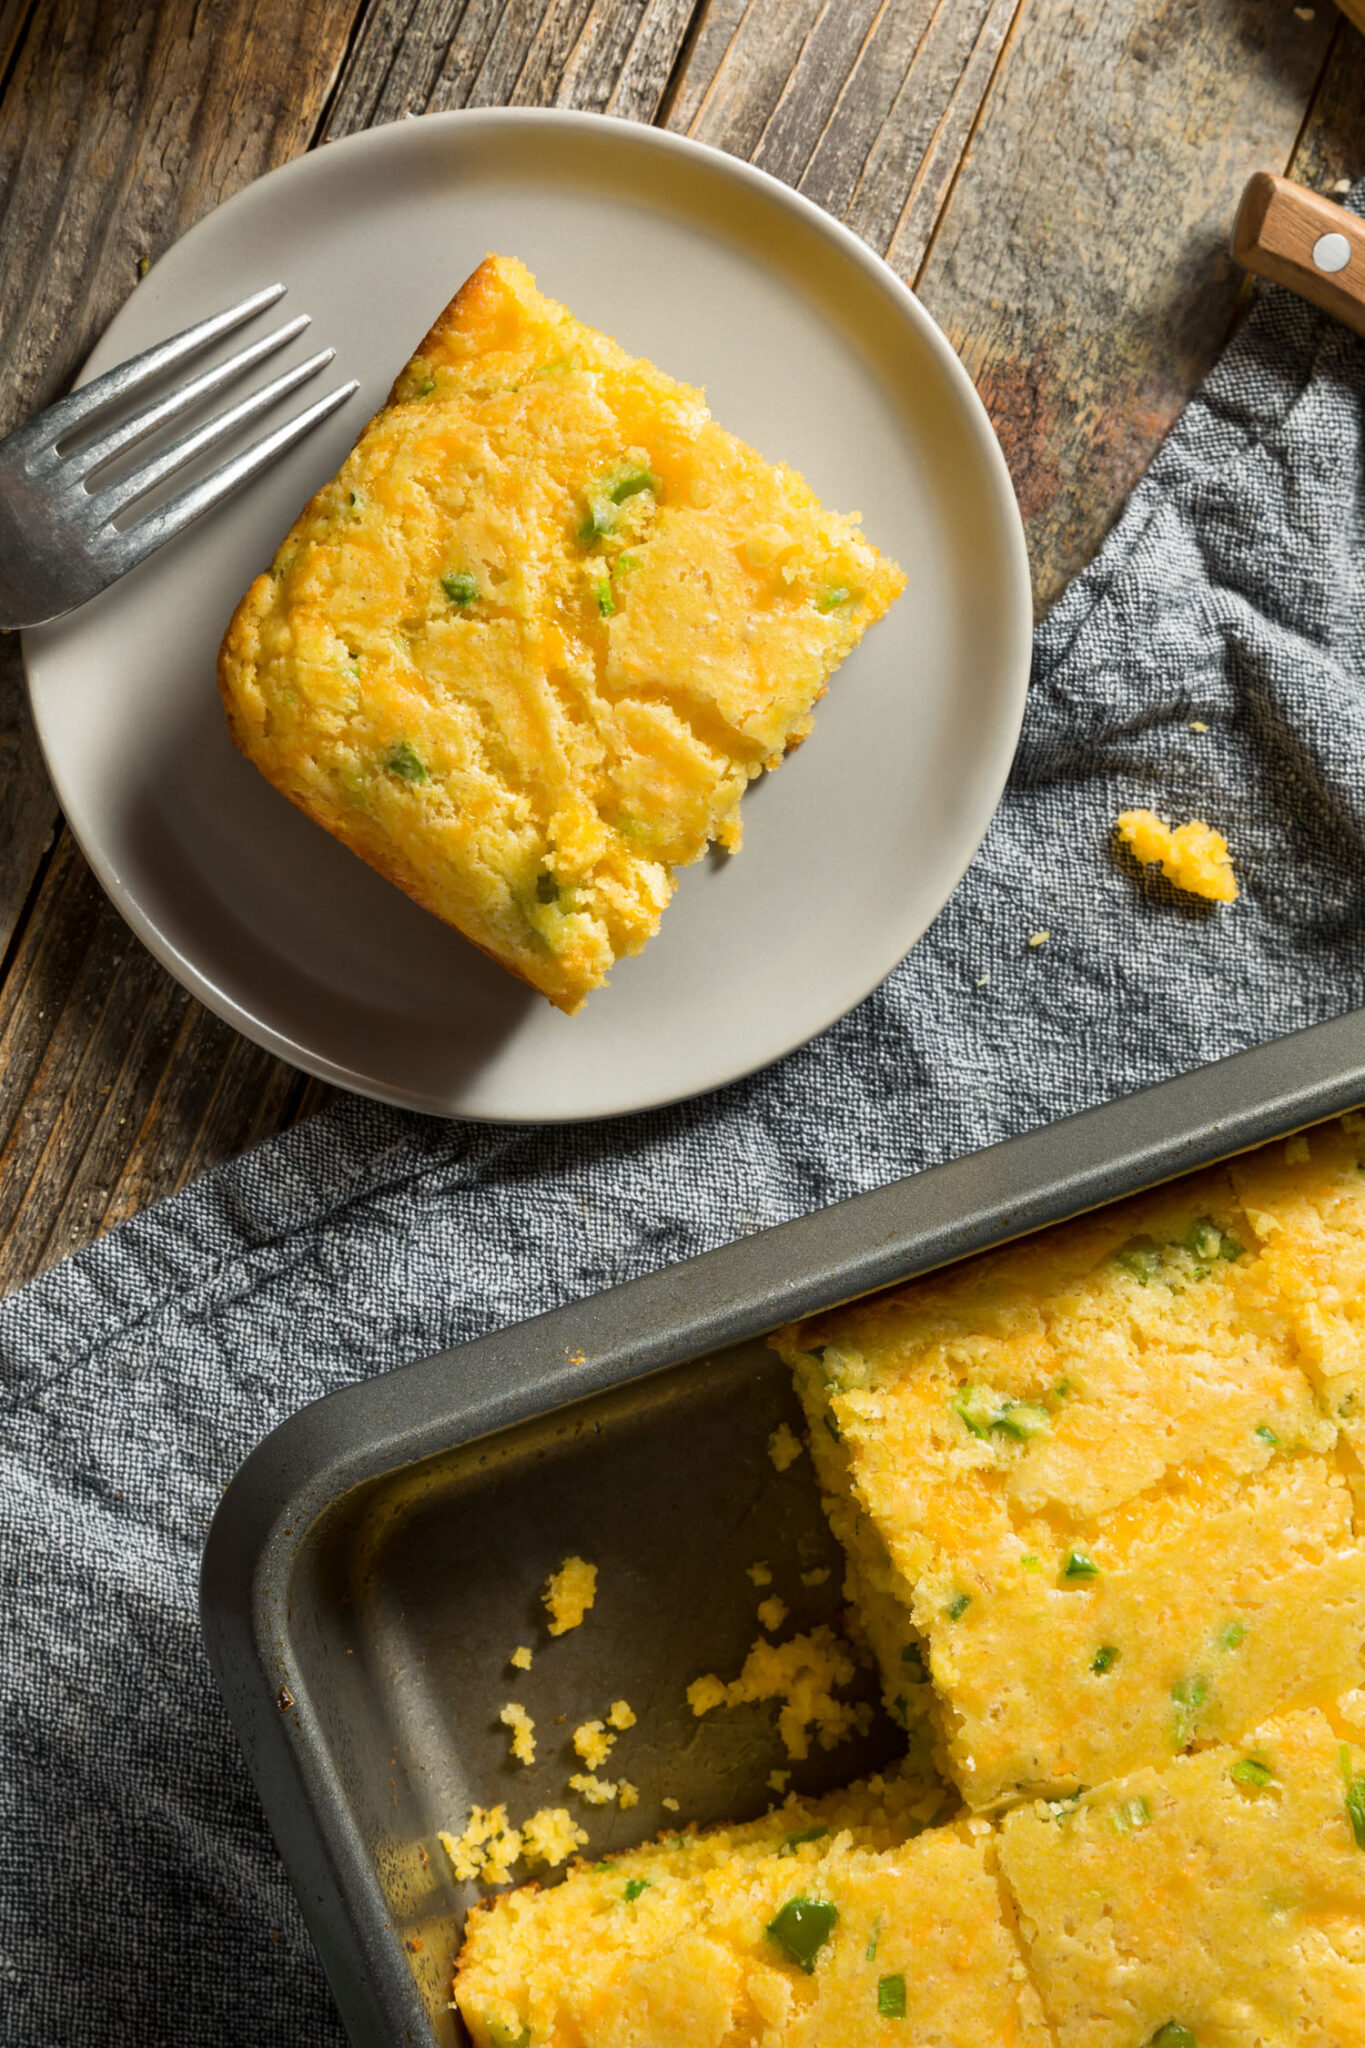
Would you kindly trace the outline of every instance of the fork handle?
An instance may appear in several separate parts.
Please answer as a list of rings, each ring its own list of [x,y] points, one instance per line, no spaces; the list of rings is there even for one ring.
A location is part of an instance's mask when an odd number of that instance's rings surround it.
[[[1287,287],[1365,335],[1365,222],[1331,201],[1277,175],[1264,172],[1254,175],[1244,190],[1234,228],[1232,254],[1241,266]]]

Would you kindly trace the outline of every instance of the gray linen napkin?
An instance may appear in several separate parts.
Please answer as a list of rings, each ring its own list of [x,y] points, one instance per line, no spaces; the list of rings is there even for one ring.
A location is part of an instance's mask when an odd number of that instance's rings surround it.
[[[189,2041],[253,2048],[339,2043],[341,2033],[208,1674],[194,1620],[197,1560],[220,1490],[244,1455],[280,1418],[329,1389],[1360,1004],[1365,994],[1365,345],[1284,295],[1268,291],[1163,448],[1105,549],[1039,629],[1030,707],[1010,789],[970,873],[921,945],[855,1013],[777,1067],[701,1101],[604,1125],[529,1130],[441,1124],[351,1100],[217,1172],[0,1304],[0,2041],[8,2048],[178,2048]],[[1234,908],[1201,909],[1127,872],[1105,849],[1111,820],[1130,804],[1210,820],[1231,838],[1245,892]]]

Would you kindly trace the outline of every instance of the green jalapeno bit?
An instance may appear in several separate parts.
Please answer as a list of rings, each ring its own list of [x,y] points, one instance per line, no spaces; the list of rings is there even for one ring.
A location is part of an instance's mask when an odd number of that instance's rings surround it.
[[[1233,1782],[1241,1786],[1253,1788],[1262,1788],[1275,1783],[1274,1773],[1264,1762],[1252,1757],[1243,1757],[1231,1768],[1230,1775]]]
[[[787,1901],[767,1925],[766,1933],[778,1948],[807,1974],[813,1974],[817,1956],[830,1939],[839,1917],[837,1909],[832,1903],[798,1896]]]
[[[1090,1664],[1090,1670],[1097,1675],[1107,1674],[1119,1660],[1120,1652],[1115,1645],[1103,1645],[1096,1653]]]
[[[828,1828],[821,1826],[812,1829],[792,1834],[786,1837],[778,1852],[779,1856],[792,1856],[798,1847],[824,1838],[828,1833]]]
[[[396,743],[387,754],[385,764],[390,773],[409,783],[420,784],[428,781],[428,770],[409,742],[405,739]]]
[[[960,1619],[970,1606],[972,1596],[966,1593],[957,1593],[944,1609],[945,1616],[952,1621]]]
[[[906,1988],[904,1975],[900,1973],[881,1976],[878,1983],[877,2008],[879,2017],[885,2019],[904,2019],[906,2015]]]
[[[468,571],[454,571],[440,576],[441,586],[450,602],[463,607],[473,604],[479,598],[479,588],[476,578]]]
[[[851,596],[851,589],[841,586],[823,588],[816,597],[816,609],[823,614],[827,614],[847,603]]]
[[[624,1891],[624,1897],[627,1902],[632,1902],[637,1899],[644,1890],[651,1888],[651,1881],[641,1878],[632,1878],[627,1881]]]
[[[1100,1568],[1087,1554],[1073,1548],[1068,1554],[1062,1568],[1062,1578],[1072,1581],[1086,1581],[1096,1579],[1100,1574]]]

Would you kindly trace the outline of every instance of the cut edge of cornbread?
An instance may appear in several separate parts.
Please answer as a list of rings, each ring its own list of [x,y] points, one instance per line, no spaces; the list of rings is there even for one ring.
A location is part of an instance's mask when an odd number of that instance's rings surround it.
[[[703,398],[547,299],[517,260],[489,256],[435,321],[334,479],[316,494],[234,612],[218,658],[219,685],[234,743],[276,788],[390,881],[568,1014],[656,932],[679,869],[716,841],[737,848],[742,791],[805,735],[828,678],[904,586],[903,574],[864,539],[856,518],[827,511],[794,470],[765,460],[710,419]]]

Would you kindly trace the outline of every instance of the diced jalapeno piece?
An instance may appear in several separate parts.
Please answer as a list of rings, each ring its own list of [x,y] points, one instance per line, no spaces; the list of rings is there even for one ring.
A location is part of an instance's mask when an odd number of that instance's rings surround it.
[[[842,1442],[842,1436],[838,1424],[830,1413],[826,1412],[823,1418],[825,1428],[833,1440],[837,1444]]]
[[[594,595],[599,613],[604,619],[614,615],[617,608],[610,581],[604,578],[593,585]]]
[[[1229,1651],[1238,1648],[1246,1635],[1245,1625],[1236,1620],[1225,1626],[1219,1636],[1219,1647]]]
[[[1116,1805],[1110,1818],[1110,1823],[1115,1832],[1126,1833],[1143,1829],[1150,1823],[1152,1817],[1149,1803],[1145,1797],[1138,1796],[1120,1802]]]
[[[923,1650],[921,1644],[917,1642],[910,1642],[903,1646],[900,1654],[902,1663],[911,1666],[918,1672],[923,1673]]]
[[[1243,1757],[1231,1768],[1230,1775],[1233,1781],[1239,1785],[1254,1788],[1262,1788],[1275,1782],[1274,1773],[1264,1762],[1252,1757]]]
[[[605,494],[613,504],[619,505],[632,496],[648,490],[657,496],[661,496],[661,488],[658,478],[647,468],[631,468],[605,484]]]
[[[879,1912],[874,1918],[869,1939],[865,1951],[865,1960],[870,1961],[875,1960],[879,1942],[882,1920],[882,1916]]]
[[[528,2023],[514,2034],[508,2026],[485,2015],[484,2022],[492,2048],[532,2048],[532,2033]]]
[[[1278,1447],[1280,1442],[1278,1435],[1266,1424],[1255,1425],[1254,1433],[1263,1443],[1272,1448]]]
[[[952,1409],[972,1435],[982,1440],[988,1439],[991,1427],[998,1412],[997,1404],[984,1389],[969,1385],[959,1390],[951,1402]]]
[[[441,576],[440,581],[447,598],[454,604],[464,607],[475,603],[479,596],[479,588],[476,578],[468,571],[453,571]]]
[[[1119,1660],[1120,1652],[1115,1645],[1103,1645],[1096,1653],[1091,1662],[1090,1669],[1096,1675],[1106,1675]]]
[[[560,892],[556,878],[550,872],[542,872],[536,879],[536,895],[539,902],[549,904],[556,901]]]
[[[885,2019],[904,2019],[906,2015],[906,1992],[905,1979],[902,1972],[881,1976],[878,1983],[877,2008],[879,2017]]]
[[[851,595],[849,588],[841,586],[832,586],[821,590],[816,597],[816,608],[821,614],[826,614],[848,602]]]
[[[1184,1748],[1189,1739],[1200,1709],[1207,1697],[1207,1681],[1201,1676],[1196,1676],[1178,1681],[1172,1689],[1172,1698],[1175,1708],[1175,1740],[1177,1748]]]
[[[389,750],[385,764],[390,772],[405,781],[416,784],[425,783],[428,779],[427,768],[408,741],[404,739],[398,742]]]
[[[1114,1253],[1115,1262],[1145,1285],[1159,1269],[1161,1262],[1161,1248],[1151,1236],[1138,1236]]]
[[[943,1611],[949,1620],[955,1621],[961,1618],[971,1604],[971,1598],[969,1594],[960,1592],[951,1599]]]
[[[1172,2020],[1164,2024],[1150,2039],[1149,2048],[1198,2048],[1197,2036],[1181,2022]]]
[[[778,1948],[807,1974],[813,1974],[817,1955],[829,1940],[839,1917],[837,1909],[832,1903],[798,1896],[787,1901],[767,1925],[766,1933]]]
[[[435,388],[435,378],[429,376],[413,386],[412,396],[420,398],[429,395]]]
[[[1356,1846],[1365,1850],[1365,1778],[1356,1778],[1351,1781],[1346,1790],[1344,1803]]]
[[[1020,1563],[1022,1568],[1031,1572],[1038,1572],[1041,1568],[1041,1559],[1033,1554],[1021,1554]]]
[[[798,1847],[824,1838],[828,1832],[827,1827],[821,1826],[809,1830],[793,1833],[786,1838],[778,1852],[779,1856],[792,1856]]]
[[[1199,1218],[1191,1225],[1184,1239],[1185,1246],[1198,1258],[1212,1260],[1218,1257],[1221,1251],[1222,1234],[1218,1226],[1209,1218]]]
[[[615,522],[613,508],[609,500],[604,497],[592,496],[588,502],[588,509],[577,530],[577,536],[581,545],[588,546],[596,539],[608,534],[613,530]]]
[[[1026,1403],[1006,1403],[1003,1410],[992,1425],[995,1430],[1019,1441],[1027,1441],[1048,1432],[1051,1427],[1051,1419],[1046,1410]]]
[[[651,1881],[641,1878],[632,1878],[627,1881],[624,1891],[624,1897],[627,1902],[633,1902],[646,1889],[651,1888]]]
[[[1062,1568],[1062,1577],[1071,1581],[1085,1581],[1099,1577],[1099,1566],[1086,1554],[1073,1548],[1068,1554]]]

